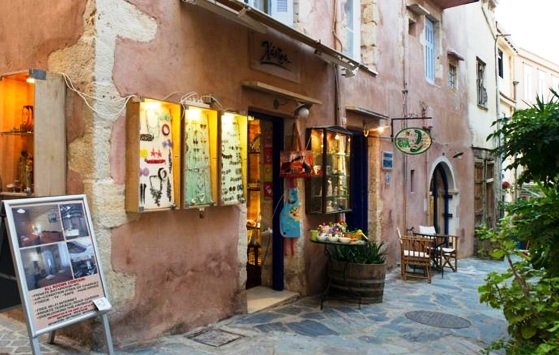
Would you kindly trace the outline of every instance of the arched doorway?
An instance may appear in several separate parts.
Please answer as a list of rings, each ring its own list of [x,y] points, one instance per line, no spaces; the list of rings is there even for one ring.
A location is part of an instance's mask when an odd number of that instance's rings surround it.
[[[435,227],[438,233],[448,234],[452,228],[454,213],[456,208],[455,203],[457,201],[453,201],[453,195],[455,195],[454,178],[449,164],[445,161],[438,161],[433,164],[434,168],[431,174],[430,188],[429,193],[429,214],[428,219]]]

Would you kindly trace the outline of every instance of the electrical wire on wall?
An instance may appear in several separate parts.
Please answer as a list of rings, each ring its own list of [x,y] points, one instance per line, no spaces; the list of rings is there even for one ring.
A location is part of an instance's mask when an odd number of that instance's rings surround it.
[[[103,118],[110,119],[116,119],[124,112],[129,101],[135,98],[139,98],[139,95],[129,95],[122,97],[113,97],[109,98],[102,96],[91,95],[77,89],[71,78],[65,73],[59,73],[63,78],[66,87],[78,95],[84,102],[87,107],[93,112]],[[217,98],[209,94],[200,95],[196,92],[192,91],[182,94],[177,90],[166,95],[162,98],[152,98],[156,100],[165,101],[176,95],[181,95],[179,101],[183,108],[192,103],[207,104],[215,105],[219,110],[223,109],[223,107]],[[106,103],[106,106],[100,106],[103,108],[93,108],[93,101],[97,102]]]
[[[75,86],[73,82],[68,75],[64,73],[60,73],[64,80],[65,84],[69,89],[77,94],[83,100],[86,105],[91,111],[104,118],[113,119],[119,117],[123,113],[126,108],[127,104],[131,99],[136,97],[136,95],[130,95],[123,97],[113,98],[109,98],[101,97],[90,95],[79,90]],[[112,106],[107,105],[107,108],[99,109],[94,108],[90,101],[103,102],[119,105],[114,109],[108,109]]]

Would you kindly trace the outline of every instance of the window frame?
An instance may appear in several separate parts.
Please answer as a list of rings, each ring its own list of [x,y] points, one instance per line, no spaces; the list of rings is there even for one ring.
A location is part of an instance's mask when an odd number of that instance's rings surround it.
[[[271,17],[284,24],[292,28],[294,24],[294,15],[293,6],[294,0],[244,0],[244,2],[250,6],[267,14]],[[280,1],[281,3],[285,2],[285,7],[286,11],[279,11]]]
[[[342,23],[344,34],[344,40],[343,53],[355,60],[361,62],[361,0],[347,0],[343,4],[344,21]],[[351,10],[347,11],[346,5],[351,1]],[[345,19],[351,18],[351,28]]]
[[[524,99],[530,102],[534,100],[533,89],[533,81],[532,83],[533,78],[532,75],[533,67],[527,63],[524,63],[523,67],[524,87]]]
[[[430,83],[435,83],[436,71],[436,40],[437,36],[436,29],[436,21],[428,17],[425,17],[424,30],[424,64],[425,76],[426,80]]]
[[[477,98],[477,102],[478,106],[487,109],[487,105],[488,99],[487,90],[485,86],[486,68],[486,63],[478,57],[476,60],[476,78]]]
[[[448,86],[453,90],[457,89],[458,79],[458,66],[454,63],[449,63],[448,66]]]

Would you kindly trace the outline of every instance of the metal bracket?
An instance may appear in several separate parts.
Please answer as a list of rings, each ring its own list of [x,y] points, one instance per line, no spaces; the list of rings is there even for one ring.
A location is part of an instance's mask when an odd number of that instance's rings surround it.
[[[393,122],[396,121],[400,121],[405,120],[403,121],[412,120],[423,120],[432,119],[432,117],[427,117],[424,116],[420,117],[404,117],[390,118],[391,133],[390,136],[391,141],[393,141],[394,135]]]

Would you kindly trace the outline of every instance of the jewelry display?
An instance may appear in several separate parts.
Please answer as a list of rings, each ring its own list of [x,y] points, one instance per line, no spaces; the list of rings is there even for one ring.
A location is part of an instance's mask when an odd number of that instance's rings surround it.
[[[224,204],[233,204],[242,203],[245,201],[243,180],[242,167],[241,144],[240,128],[238,121],[234,119],[231,123],[225,123],[222,125],[221,156],[221,199]]]
[[[200,116],[194,120],[185,120],[184,149],[185,164],[184,177],[185,186],[184,197],[184,203],[188,207],[213,205],[214,201],[212,196],[211,183],[210,154],[210,149],[208,119],[208,115],[202,112]]]
[[[140,152],[139,191],[140,207],[145,210],[167,208],[172,208],[175,204],[174,199],[172,149],[172,136],[171,132],[172,120],[170,109],[163,104],[150,102],[147,102],[140,105],[140,130],[139,134],[140,142]],[[146,190],[149,185],[149,194],[146,194]]]

